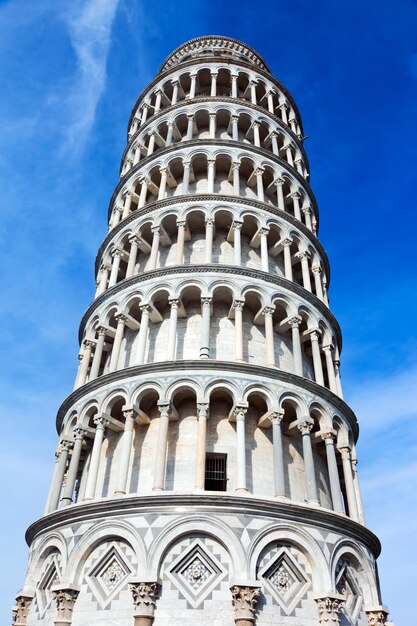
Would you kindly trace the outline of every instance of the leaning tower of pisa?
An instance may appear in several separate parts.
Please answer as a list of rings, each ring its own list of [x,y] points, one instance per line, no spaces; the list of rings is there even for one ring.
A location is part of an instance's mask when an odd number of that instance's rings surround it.
[[[118,181],[108,207],[109,230],[96,256],[96,295],[81,321],[79,365],[74,389],[57,411],[58,448],[45,514],[26,531],[30,554],[27,576],[12,613],[15,626],[56,625],[180,626],[318,625],[383,626],[389,616],[380,596],[376,566],[380,542],[365,525],[356,465],[357,419],[342,397],[340,374],[341,331],[328,302],[329,264],[318,236],[318,209],[310,184],[300,116],[292,96],[271,74],[264,60],[249,46],[227,37],[200,37],[182,45],[169,56],[133,107]]]

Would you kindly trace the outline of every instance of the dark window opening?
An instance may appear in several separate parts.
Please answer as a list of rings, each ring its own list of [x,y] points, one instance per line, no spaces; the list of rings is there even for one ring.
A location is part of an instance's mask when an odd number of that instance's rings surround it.
[[[205,490],[212,491],[226,491],[227,487],[227,482],[226,467],[227,455],[225,454],[208,453],[206,456],[205,479]]]

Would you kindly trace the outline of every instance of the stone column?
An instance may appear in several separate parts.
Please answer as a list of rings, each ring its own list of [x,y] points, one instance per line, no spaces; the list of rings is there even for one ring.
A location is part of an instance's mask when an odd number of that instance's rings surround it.
[[[185,139],[188,141],[192,140],[193,136],[193,135],[194,113],[189,113],[191,114],[187,114],[187,129]]]
[[[351,461],[350,451],[349,447],[345,447],[339,448],[342,460],[343,473],[345,485],[348,507],[348,511],[349,515],[353,520],[358,521],[358,514],[356,501],[356,497],[353,480]]]
[[[160,583],[151,581],[153,582],[135,582],[128,584],[133,597],[134,611],[134,626],[151,626],[154,620],[154,613],[156,602],[160,589]]]
[[[294,160],[294,162],[295,166],[298,172],[299,173],[303,176],[304,176],[303,163],[301,157],[299,157]],[[306,213],[307,209],[302,209],[307,221],[307,218]]]
[[[252,126],[253,126],[254,140],[254,144],[256,147],[260,147],[261,146],[260,139],[259,122],[254,122]]]
[[[264,202],[264,195],[263,180],[262,175],[263,177],[264,169],[262,168],[257,168],[255,171],[257,186],[257,198],[260,202]]]
[[[272,151],[275,156],[279,156],[279,148],[277,138],[277,134],[276,132],[272,132],[270,135],[271,139],[271,143]]]
[[[274,339],[273,318],[273,314],[275,310],[275,307],[265,307],[263,310],[265,326],[266,352],[266,365],[269,367],[275,367],[275,352]]]
[[[124,201],[124,205],[122,215],[122,219],[125,219],[130,214],[132,201],[132,193],[128,191],[125,194]]]
[[[93,418],[96,428],[90,462],[84,498],[82,498],[86,501],[94,499],[96,489],[101,453],[102,444],[107,423],[108,425],[108,421],[103,415],[99,415]]]
[[[284,213],[285,211],[285,201],[283,192],[283,188],[285,181],[284,179],[280,178],[275,181],[277,190],[277,203],[278,209],[283,211]]]
[[[111,355],[109,368],[109,372],[113,372],[117,370],[118,363],[120,354],[121,346],[123,338],[125,325],[127,320],[127,318],[124,314],[120,313],[115,316],[117,324]]]
[[[283,247],[284,259],[284,268],[285,278],[288,280],[293,281],[292,263],[291,254],[291,250],[290,248],[293,241],[291,238],[286,238],[281,241]]]
[[[312,271],[314,278],[315,289],[316,295],[321,301],[324,301],[322,283],[321,279],[321,275],[322,271],[320,265],[316,265],[312,267]]]
[[[201,297],[202,313],[202,329],[201,334],[200,357],[202,359],[208,359],[210,355],[210,310],[212,298],[208,297]]]
[[[357,507],[358,511],[358,518],[360,523],[365,524],[365,519],[363,507],[362,497],[360,487],[360,483],[358,477],[357,465],[358,463],[357,458],[354,457],[355,453],[352,449],[351,457],[352,469],[354,486],[356,498]]]
[[[149,304],[144,304],[139,306],[142,314],[141,319],[139,331],[138,343],[137,354],[137,364],[140,365],[144,363],[146,344],[148,332],[149,320],[150,311],[151,311]]]
[[[301,221],[301,214],[299,200],[301,196],[298,192],[294,192],[290,195],[293,200],[294,214],[295,218]]]
[[[161,177],[158,194],[158,200],[162,200],[166,197],[166,193],[167,173],[167,167],[163,167],[159,169],[159,170]]]
[[[260,588],[258,587],[246,585],[235,585],[231,587],[232,599],[232,603],[234,610],[234,619],[236,626],[252,626],[255,622],[255,614],[256,606],[260,593]]]
[[[305,219],[305,223],[308,229],[312,232],[313,232],[312,221],[311,216],[312,214],[311,207],[307,206],[303,208],[303,212]]]
[[[205,223],[206,228],[205,235],[205,263],[211,263],[212,261],[213,234],[214,222],[213,218],[206,218]]]
[[[215,160],[213,159],[208,159],[207,163],[208,165],[208,193],[214,193],[214,189],[215,169]]]
[[[172,80],[171,83],[173,87],[173,89],[171,103],[172,106],[176,104],[178,99],[178,96],[179,84],[178,80]]]
[[[267,94],[268,111],[272,114],[274,114],[273,91],[269,91]]]
[[[243,353],[243,314],[244,300],[235,300],[233,305],[235,312],[235,361],[240,362],[244,362]]]
[[[272,426],[273,451],[274,467],[274,479],[275,497],[286,497],[285,478],[285,470],[283,449],[282,438],[281,423],[284,416],[284,411],[274,411],[269,415]]]
[[[118,249],[113,249],[111,254],[112,254],[113,259],[111,271],[109,280],[108,287],[109,288],[113,287],[118,281],[118,276],[120,265],[121,260],[123,255],[123,251]]]
[[[204,490],[205,482],[205,472],[206,450],[206,444],[207,422],[209,407],[209,403],[198,403],[197,408],[198,430],[197,435],[196,458],[195,481],[195,485],[197,489]]]
[[[239,175],[240,162],[232,162],[233,187],[233,195],[238,196],[240,195],[240,173]]]
[[[241,230],[244,223],[239,221],[234,221],[232,225],[234,232],[234,264],[241,267]]]
[[[246,479],[246,448],[245,425],[245,417],[247,409],[244,407],[236,406],[234,410],[234,414],[236,422],[236,486],[235,491],[240,492],[247,492]]]
[[[303,376],[303,365],[301,345],[299,327],[301,323],[301,319],[298,315],[288,320],[288,322],[292,331],[292,343],[293,351],[294,369],[294,373],[299,376]]]
[[[329,388],[333,393],[337,394],[337,390],[335,374],[332,354],[333,350],[333,345],[327,345],[322,348],[325,355],[327,374],[328,374]]]
[[[187,160],[183,161],[183,184],[182,191],[183,195],[188,194],[189,190],[190,167],[191,163]]]
[[[305,478],[306,482],[307,498],[308,503],[319,503],[318,497],[315,472],[311,439],[310,433],[313,427],[312,423],[305,421],[298,424],[298,428],[302,436],[302,440],[304,464]]]
[[[79,372],[77,376],[77,388],[85,384],[86,382],[89,368],[91,359],[91,353],[93,348],[96,344],[96,342],[91,340],[84,340],[83,343],[84,349],[83,356],[81,362],[81,366]]]
[[[233,115],[231,116],[232,130],[232,140],[234,141],[238,141],[239,139],[238,123],[239,117],[238,115]]]
[[[57,613],[54,622],[54,626],[67,626],[72,623],[73,609],[79,593],[77,589],[66,588],[53,592],[57,603]]]
[[[282,121],[286,124],[288,124],[287,111],[286,112],[287,106],[285,103],[281,103],[278,108],[280,109],[281,113],[281,117]]]
[[[15,605],[12,609],[12,622],[13,626],[26,626],[29,611],[33,598],[33,594],[22,593],[15,597]]]
[[[151,270],[156,269],[158,256],[161,231],[160,226],[154,226],[151,228],[153,235],[151,250],[149,262],[149,269]]]
[[[252,104],[257,104],[256,89],[256,84],[258,84],[254,81],[251,81],[250,84],[251,100]]]
[[[319,334],[322,332],[317,329],[310,333],[310,337],[312,352],[313,363],[315,379],[315,382],[323,386],[324,386],[324,381],[320,350],[319,343]]]
[[[165,480],[166,462],[168,432],[170,408],[170,404],[158,404],[160,413],[158,436],[155,461],[154,480],[153,491],[164,491]]]
[[[66,481],[61,500],[61,506],[66,506],[72,503],[73,493],[78,472],[83,440],[87,432],[79,423],[74,429],[74,437],[75,437],[73,450],[69,466],[66,477]]]
[[[315,600],[317,604],[319,625],[338,626],[340,623],[339,612],[345,600],[344,596],[337,594],[327,594],[320,597],[316,597]]]
[[[294,167],[293,157],[292,155],[291,144],[288,144],[283,147],[286,153],[286,159],[288,163],[291,167]]]
[[[138,206],[139,209],[144,207],[146,200],[149,179],[146,177],[142,177],[139,181],[141,185]]]
[[[128,475],[132,450],[132,443],[134,436],[134,428],[137,413],[132,408],[125,409],[123,406],[123,415],[125,419],[125,425],[122,437],[121,446],[121,458],[119,462],[119,466],[117,484],[114,494],[117,495],[125,495],[128,491],[127,487]]]
[[[267,241],[267,236],[269,232],[269,228],[261,228],[259,232],[260,234],[261,259],[261,265],[262,271],[267,272],[269,271],[268,244]]]
[[[100,280],[97,292],[97,296],[101,295],[107,288],[107,284],[110,271],[111,267],[107,264],[102,264],[100,269],[101,273]]]
[[[63,483],[69,452],[73,444],[73,443],[67,440],[61,440],[59,450],[56,457],[58,457],[50,492],[47,509],[46,513],[51,512],[57,509],[59,504],[60,495]]]
[[[389,613],[385,606],[378,606],[373,608],[366,608],[365,611],[367,615],[368,622],[368,626],[385,626],[388,618]]]
[[[149,108],[147,103],[144,103],[143,105],[141,118],[140,123],[141,126],[145,124],[147,118],[148,112],[148,108]]]
[[[338,469],[335,450],[335,433],[330,431],[321,434],[321,437],[325,444],[327,463],[333,508],[334,511],[339,512],[343,512],[343,506]]]
[[[141,155],[141,148],[138,142],[135,147],[134,158],[133,165],[137,165],[139,163]]]
[[[231,74],[231,96],[232,98],[236,98],[238,97],[237,92],[237,83],[238,75],[236,74]]]
[[[178,315],[178,310],[180,302],[178,298],[169,300],[170,308],[170,316],[169,329],[167,349],[167,355],[166,360],[175,360],[176,344],[177,323]]]
[[[166,143],[166,147],[168,147],[172,144],[173,136],[173,122],[171,121],[167,121],[167,132]]]
[[[177,265],[182,265],[183,263],[184,250],[185,234],[185,230],[186,224],[185,220],[177,221],[178,232],[177,237],[176,257],[175,261]]]
[[[210,72],[211,76],[211,88],[210,95],[211,97],[215,97],[216,95],[216,88],[217,76],[217,72],[212,71]]]
[[[162,91],[163,90],[159,89],[155,92],[156,98],[154,110],[155,114],[158,113],[161,107],[162,95]]]
[[[335,378],[336,384],[337,393],[339,397],[343,399],[343,393],[341,383],[340,364],[340,360],[337,358],[335,358],[334,363]]]
[[[98,337],[91,366],[89,380],[92,381],[98,377],[105,341],[106,335],[106,329],[100,325],[97,329]]]
[[[308,250],[297,252],[296,256],[301,262],[302,273],[303,287],[307,290],[311,292],[311,284],[308,259],[309,259],[310,253]]]
[[[128,238],[131,245],[130,250],[129,257],[126,274],[126,278],[133,276],[135,268],[136,263],[139,244],[139,240],[137,236],[134,235]]]
[[[196,78],[197,74],[195,73],[191,74],[190,75],[190,80],[191,78],[190,87],[190,91],[188,97],[190,99],[195,98],[196,82]]]
[[[216,133],[216,113],[210,113],[209,116],[209,138],[211,139],[215,139]]]
[[[113,218],[111,224],[111,228],[115,228],[119,223],[121,218],[122,212],[122,208],[117,206],[113,208]]]

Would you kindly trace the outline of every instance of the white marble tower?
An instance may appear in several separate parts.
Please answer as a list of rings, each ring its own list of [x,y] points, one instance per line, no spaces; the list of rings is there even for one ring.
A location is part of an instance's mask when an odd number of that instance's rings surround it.
[[[181,46],[171,54],[133,107],[118,183],[109,204],[109,231],[99,250],[96,264],[97,292],[81,321],[79,365],[74,392],[64,401],[57,414],[58,443],[54,473],[44,516],[26,531],[30,554],[27,576],[13,611],[14,626],[102,626],[272,625],[299,626],[334,625],[381,626],[387,623],[387,609],[382,605],[376,568],[380,542],[365,525],[356,466],[357,417],[343,400],[340,376],[341,332],[328,303],[329,264],[318,238],[318,209],[310,184],[300,114],[290,94],[270,73],[263,59],[250,47],[226,37],[200,37]]]

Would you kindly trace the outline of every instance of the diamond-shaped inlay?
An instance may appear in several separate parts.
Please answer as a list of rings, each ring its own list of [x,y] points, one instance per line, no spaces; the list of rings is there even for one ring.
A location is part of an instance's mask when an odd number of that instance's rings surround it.
[[[43,616],[51,602],[53,598],[53,594],[51,588],[59,583],[58,564],[56,559],[54,558],[45,571],[39,583],[36,594],[40,615]]]
[[[167,574],[182,594],[194,608],[195,608],[203,602],[214,588],[225,576],[226,572],[222,565],[213,554],[209,554],[203,543],[199,540],[195,540],[188,548],[185,552],[178,557],[172,564]]]
[[[86,575],[86,578],[98,601],[103,608],[109,604],[111,600],[115,597],[133,571],[126,559],[119,549],[117,544],[113,543],[105,553],[98,563],[95,563]]]
[[[362,599],[357,581],[353,569],[347,560],[342,560],[338,565],[336,576],[336,591],[346,598],[341,610],[344,614],[350,617],[353,624],[358,618],[362,603]]]
[[[309,581],[291,554],[284,547],[260,570],[259,574],[265,582],[266,586],[286,614],[291,613],[294,608],[303,597],[309,585]]]

